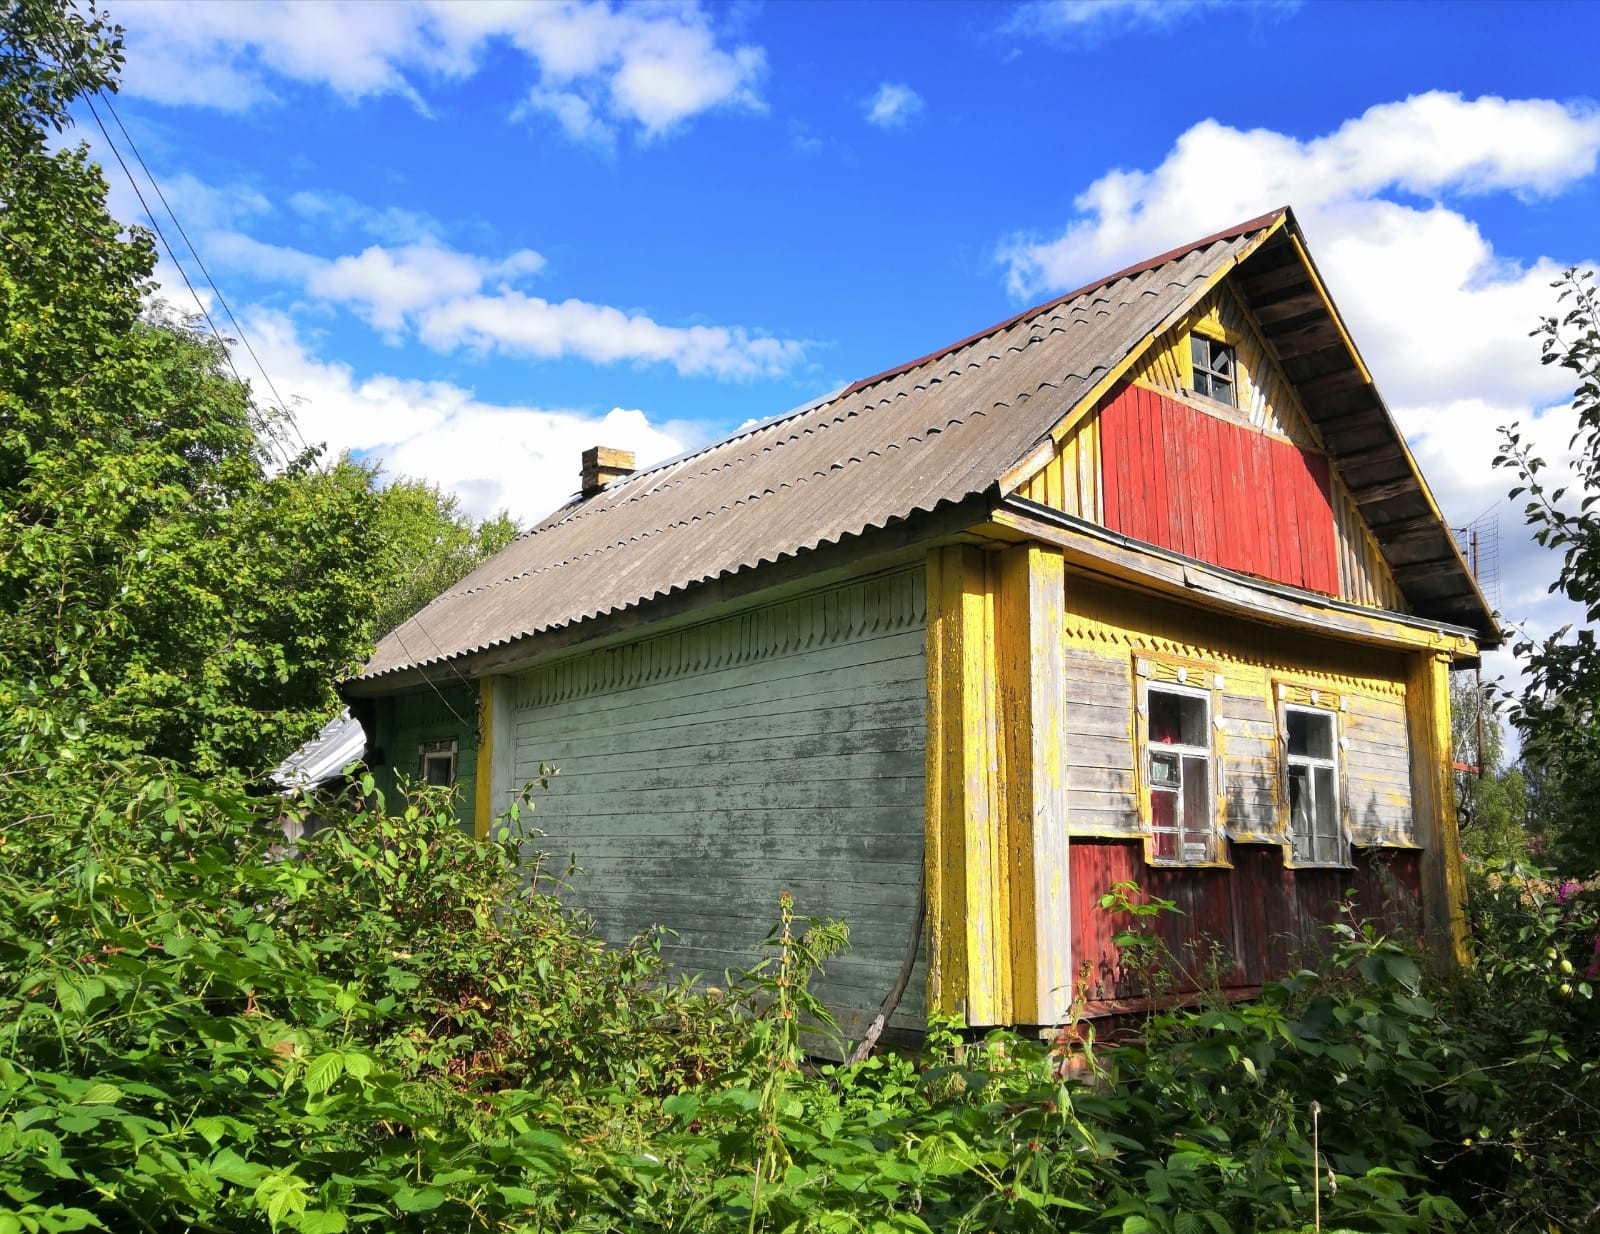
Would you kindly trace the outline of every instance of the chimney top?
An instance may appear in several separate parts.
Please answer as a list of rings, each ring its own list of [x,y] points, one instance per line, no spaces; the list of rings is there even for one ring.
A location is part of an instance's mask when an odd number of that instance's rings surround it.
[[[635,459],[633,453],[625,450],[601,446],[597,446],[584,451],[582,457],[581,480],[581,495],[585,498],[591,497],[612,481],[631,475],[635,469]]]

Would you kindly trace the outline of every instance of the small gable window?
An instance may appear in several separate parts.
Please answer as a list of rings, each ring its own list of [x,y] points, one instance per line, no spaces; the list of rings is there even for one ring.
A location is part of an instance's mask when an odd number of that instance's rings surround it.
[[[1150,859],[1158,863],[1212,863],[1216,861],[1216,830],[1213,810],[1210,693],[1151,682],[1146,693],[1145,770],[1150,812]]]
[[[1297,865],[1345,865],[1347,860],[1340,808],[1337,718],[1334,712],[1291,705],[1283,709],[1290,839],[1293,859]]]
[[[454,784],[456,776],[457,741],[453,740],[423,742],[419,748],[419,772],[422,782],[431,786],[448,787]]]
[[[1233,347],[1223,342],[1196,333],[1190,335],[1194,390],[1198,394],[1231,407],[1237,407],[1235,351]]]

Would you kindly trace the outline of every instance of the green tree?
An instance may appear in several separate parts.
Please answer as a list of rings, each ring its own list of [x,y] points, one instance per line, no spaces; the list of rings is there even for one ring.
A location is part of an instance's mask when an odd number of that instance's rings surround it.
[[[374,630],[386,634],[519,535],[521,526],[503,510],[478,523],[462,510],[457,496],[419,479],[400,477],[382,488],[379,494],[377,520],[388,582],[378,598]]]
[[[1459,674],[1451,682],[1452,734],[1455,763],[1477,771],[1456,771],[1457,816],[1464,848],[1469,855],[1494,865],[1527,857],[1527,783],[1521,767],[1505,765],[1503,724],[1493,702],[1494,689]]]
[[[1572,400],[1578,423],[1570,444],[1575,454],[1576,485],[1551,487],[1545,475],[1546,464],[1523,440],[1519,426],[1503,430],[1503,444],[1494,464],[1514,470],[1519,481],[1510,496],[1527,498],[1523,513],[1538,543],[1561,554],[1561,566],[1551,588],[1581,606],[1585,625],[1564,627],[1544,639],[1524,638],[1514,645],[1524,665],[1526,689],[1510,706],[1509,717],[1522,736],[1524,761],[1537,785],[1535,821],[1554,838],[1556,859],[1571,869],[1594,870],[1600,863],[1600,736],[1600,651],[1593,628],[1600,622],[1600,385],[1600,297],[1592,273],[1571,269],[1556,282],[1558,313],[1542,320],[1534,335],[1541,339],[1543,363],[1568,368],[1578,379]]]
[[[47,747],[65,726],[110,750],[168,755],[199,771],[227,767],[258,771],[315,729],[335,705],[331,682],[359,662],[370,642],[375,597],[383,584],[381,555],[372,532],[378,504],[365,472],[317,469],[313,450],[285,460],[268,452],[277,424],[228,368],[224,342],[148,305],[155,251],[146,232],[122,229],[107,211],[105,181],[82,145],[51,151],[49,135],[65,130],[73,97],[114,86],[121,58],[119,33],[95,14],[45,0],[20,0],[0,14],[0,464],[0,708],[21,744]]]

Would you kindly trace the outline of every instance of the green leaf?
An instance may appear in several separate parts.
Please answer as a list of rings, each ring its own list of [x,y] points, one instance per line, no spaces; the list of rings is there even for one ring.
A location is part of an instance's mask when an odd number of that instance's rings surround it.
[[[79,1105],[115,1105],[123,1098],[122,1090],[115,1085],[103,1081],[92,1085],[76,1099]]]
[[[304,1084],[308,1092],[317,1096],[329,1089],[344,1073],[346,1066],[345,1057],[340,1052],[335,1051],[319,1055],[308,1065],[304,1079]]]
[[[419,1212],[430,1211],[442,1204],[446,1194],[440,1189],[433,1187],[413,1188],[407,1185],[398,1190],[393,1197],[394,1205],[403,1212]]]

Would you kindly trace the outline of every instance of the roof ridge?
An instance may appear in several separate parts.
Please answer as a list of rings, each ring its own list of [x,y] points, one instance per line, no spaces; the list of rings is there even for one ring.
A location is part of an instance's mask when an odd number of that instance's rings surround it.
[[[1126,278],[1150,271],[1198,250],[1269,225],[1288,213],[1290,208],[1283,206],[1200,239],[1131,265],[1073,290],[1033,306],[947,346],[854,383],[840,394],[845,397],[942,357],[1033,317]]]

